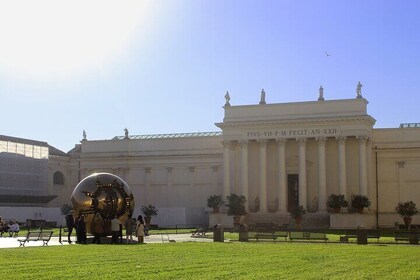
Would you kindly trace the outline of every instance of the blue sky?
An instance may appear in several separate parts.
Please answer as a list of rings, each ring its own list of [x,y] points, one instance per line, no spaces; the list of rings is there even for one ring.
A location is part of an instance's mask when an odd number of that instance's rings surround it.
[[[88,140],[110,139],[117,135],[123,135],[126,126],[132,135],[208,131],[218,131],[214,124],[223,120],[224,93],[229,89],[232,105],[258,104],[260,89],[265,88],[267,103],[274,103],[317,100],[319,85],[323,86],[325,99],[354,98],[357,81],[361,81],[363,88],[362,94],[369,102],[368,111],[377,121],[375,127],[398,127],[401,122],[420,122],[418,111],[420,74],[420,1],[239,1],[217,0],[211,1],[189,0],[138,1],[121,3],[108,1],[78,1],[60,2],[39,0],[35,7],[24,1],[13,4],[0,0],[0,96],[2,101],[0,134],[44,141],[66,152],[82,139],[82,131],[86,130]]]

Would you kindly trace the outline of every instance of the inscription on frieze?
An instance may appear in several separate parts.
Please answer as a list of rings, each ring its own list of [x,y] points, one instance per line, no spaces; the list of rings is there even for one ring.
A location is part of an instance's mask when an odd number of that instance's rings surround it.
[[[269,138],[285,138],[308,137],[334,137],[340,135],[340,128],[336,127],[322,127],[318,128],[300,128],[280,129],[260,130],[246,131],[246,135],[248,139]]]

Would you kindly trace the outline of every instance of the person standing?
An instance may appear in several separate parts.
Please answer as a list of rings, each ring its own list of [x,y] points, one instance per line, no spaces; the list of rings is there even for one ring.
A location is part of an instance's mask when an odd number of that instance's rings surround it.
[[[72,243],[71,239],[71,235],[73,230],[75,227],[75,223],[73,213],[74,215],[74,211],[72,209],[67,216],[66,214],[65,220],[66,218],[66,224],[68,232],[68,243],[70,244]]]
[[[91,228],[92,233],[94,236],[92,243],[102,244],[101,243],[101,237],[104,232],[104,223],[100,213],[96,213],[92,221]]]
[[[117,243],[118,238],[120,233],[120,221],[116,218],[118,217],[114,217],[111,221],[111,225],[112,237],[111,243]]]
[[[143,244],[144,242],[144,234],[145,236],[144,229],[144,223],[142,215],[139,215],[137,221],[136,234],[138,238],[138,242],[139,244]]]
[[[81,215],[78,221],[77,226],[78,242],[81,244],[86,244],[87,239],[86,234],[86,229],[85,216],[83,215]]]
[[[128,244],[133,242],[133,229],[135,224],[135,220],[132,218],[128,218],[125,224],[126,232],[126,243]]]

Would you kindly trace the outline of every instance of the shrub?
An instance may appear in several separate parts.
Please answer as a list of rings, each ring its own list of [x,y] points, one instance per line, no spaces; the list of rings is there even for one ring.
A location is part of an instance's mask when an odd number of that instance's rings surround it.
[[[227,197],[227,201],[226,206],[228,209],[228,215],[241,216],[246,214],[245,206],[246,200],[245,196],[241,195],[232,194],[228,196]]]
[[[147,217],[156,216],[158,211],[158,209],[154,206],[150,204],[146,206],[142,206],[141,210],[143,214]]]
[[[327,202],[327,206],[331,208],[337,208],[346,207],[348,206],[348,202],[345,200],[344,195],[338,194],[339,195],[333,194],[331,194],[328,198]]]
[[[361,195],[356,195],[352,196],[351,206],[356,209],[364,208],[365,207],[369,207],[371,204],[367,196]]]
[[[402,202],[398,203],[397,208],[396,206],[395,210],[402,218],[409,218],[417,214],[418,212],[418,210],[415,203],[412,201],[408,201],[403,203]]]
[[[216,194],[208,197],[207,202],[207,206],[210,208],[216,209],[221,207],[224,203],[222,196],[223,195],[216,195]]]

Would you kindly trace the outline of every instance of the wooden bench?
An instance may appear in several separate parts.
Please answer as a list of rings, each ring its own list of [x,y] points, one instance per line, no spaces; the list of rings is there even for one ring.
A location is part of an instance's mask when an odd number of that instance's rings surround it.
[[[357,238],[357,234],[358,230],[356,229],[348,229],[347,231],[346,229],[346,234],[344,236],[340,236],[340,242],[345,243],[347,243],[349,239],[353,238]],[[368,240],[369,239],[373,238],[378,240],[376,241],[379,242],[380,235],[380,231],[375,229],[370,229],[366,230]]]
[[[277,232],[276,230],[276,226],[272,223],[257,223],[254,228],[255,232],[255,236],[254,236],[257,242],[264,239],[269,239],[274,241],[278,238],[280,237],[285,238],[286,241],[289,233],[284,231]]]
[[[192,236],[203,236],[207,233],[208,229],[208,227],[202,225],[198,225],[196,229],[192,231],[191,232]]]
[[[325,233],[311,232],[290,232],[289,237],[290,241],[297,240],[322,240],[326,242],[328,239],[328,238]]]
[[[48,246],[48,242],[49,242],[52,236],[53,232],[51,231],[28,231],[25,237],[26,238],[20,239],[17,240],[20,242],[20,246],[18,247],[25,247],[25,243],[29,242],[30,241],[41,241],[43,242],[43,246]]]
[[[410,238],[413,240],[416,240],[417,238],[417,243],[420,238],[420,232],[399,231],[395,231],[394,237],[396,242],[398,243],[399,241],[410,242]]]
[[[273,223],[258,223],[255,225],[255,229],[256,235],[255,233],[255,238],[257,242],[262,239],[272,239],[274,242],[277,238],[277,236],[275,234],[275,227]]]

